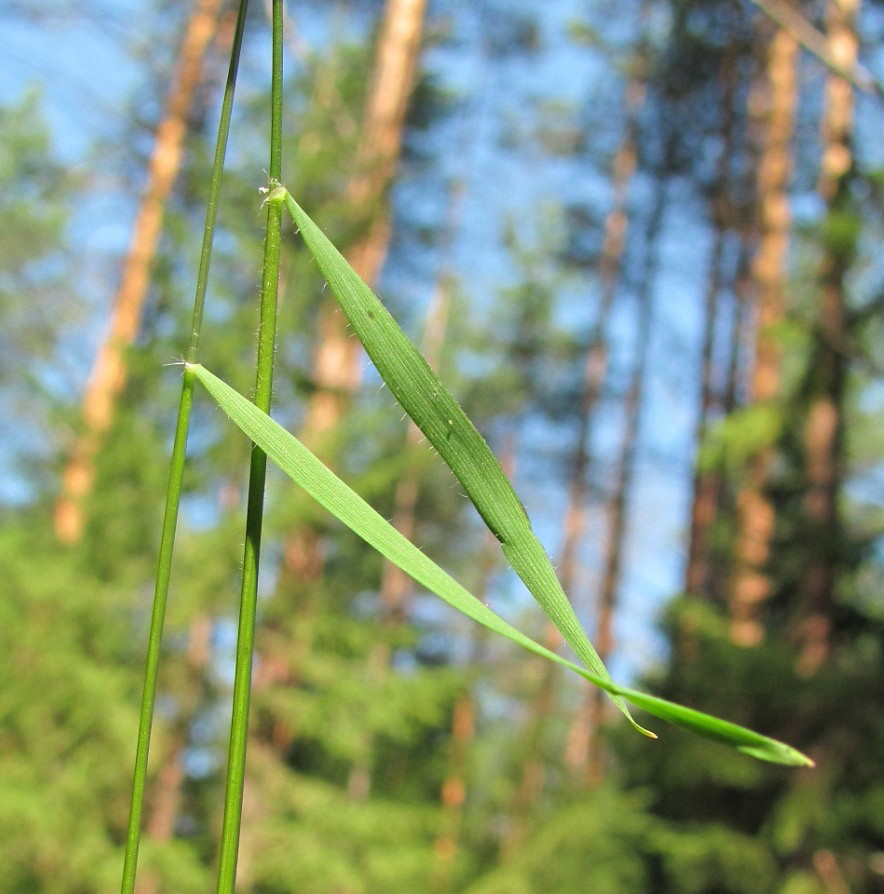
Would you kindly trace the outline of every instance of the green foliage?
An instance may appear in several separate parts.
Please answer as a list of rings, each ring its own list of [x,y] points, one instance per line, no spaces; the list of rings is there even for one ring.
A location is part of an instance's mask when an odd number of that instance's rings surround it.
[[[627,782],[652,795],[650,814],[660,822],[646,860],[661,860],[665,878],[654,889],[666,892],[751,891],[819,890],[812,861],[833,854],[852,891],[874,892],[876,881],[867,856],[880,840],[880,824],[872,818],[881,792],[871,757],[881,746],[884,727],[869,718],[880,713],[874,681],[884,673],[881,648],[867,650],[852,639],[869,621],[841,634],[838,655],[823,675],[811,680],[796,672],[797,653],[776,640],[750,650],[735,645],[729,640],[727,620],[690,599],[673,605],[668,621],[670,634],[676,643],[690,636],[692,659],[675,660],[654,686],[665,697],[690,699],[693,704],[727,706],[728,714],[774,735],[789,735],[817,759],[817,768],[789,776],[765,765],[743,761],[723,761],[704,741],[675,735],[661,740],[661,748],[639,754],[626,738],[621,743]],[[746,699],[746,686],[766,680],[764,700]]]
[[[701,470],[708,471],[723,467],[731,472],[737,472],[744,468],[749,458],[765,448],[774,446],[783,428],[784,422],[782,409],[770,403],[754,403],[729,414],[710,430],[699,454],[698,465]]]
[[[37,534],[45,520],[30,512],[18,525],[7,522],[0,531],[0,553],[4,570],[0,600],[0,646],[6,659],[0,699],[0,832],[3,841],[4,865],[0,888],[4,892],[44,891],[71,894],[101,885],[111,889],[117,884],[131,741],[136,722],[132,703],[138,671],[131,666],[135,605],[119,602],[119,592],[101,578],[87,574],[72,555],[64,560],[53,543]]]
[[[511,862],[466,888],[466,894],[529,894],[540,890],[552,894],[569,894],[577,888],[602,894],[650,890],[651,873],[641,854],[652,834],[653,824],[647,815],[644,796],[638,795],[625,796],[619,792],[602,789],[585,796],[580,801],[561,808],[540,821],[538,832]]]
[[[404,805],[378,796],[364,802],[355,801],[335,786],[295,774],[264,778],[265,768],[258,766],[258,777],[264,790],[272,793],[266,806],[267,814],[245,831],[262,858],[246,878],[249,888],[264,894],[281,894],[297,890],[313,894],[325,894],[330,888],[360,894],[382,890],[405,893],[420,888],[430,874],[433,860],[432,843],[437,817],[434,810],[424,805]]]
[[[822,226],[821,238],[827,249],[834,255],[847,264],[855,255],[862,224],[856,213],[851,210],[846,209],[828,214]]]
[[[665,890],[678,894],[702,894],[712,890],[726,894],[749,894],[761,890],[770,891],[775,890],[777,872],[775,861],[767,848],[754,837],[736,832],[724,825],[684,823],[675,828],[659,824],[650,837],[649,848],[659,857],[661,874],[665,880]]]

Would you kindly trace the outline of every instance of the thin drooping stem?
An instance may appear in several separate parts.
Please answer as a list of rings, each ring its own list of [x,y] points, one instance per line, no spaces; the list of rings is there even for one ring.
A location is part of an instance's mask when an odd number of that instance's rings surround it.
[[[251,454],[243,567],[227,777],[217,891],[221,894],[234,894],[242,809],[253,654],[265,481],[267,460],[264,452],[255,446]],[[271,406],[276,326],[281,230],[282,199],[269,199],[267,205],[267,223],[265,235],[257,366],[254,404],[266,414]],[[273,0],[271,115],[269,177],[271,190],[281,182],[283,9],[282,0]]]
[[[884,97],[884,86],[875,76],[872,71],[858,61],[855,54],[850,59],[845,59],[832,47],[829,39],[814,27],[797,8],[782,0],[752,0],[760,9],[830,70],[832,74],[857,88],[880,98]]]
[[[153,605],[151,617],[137,742],[134,774],[121,889],[122,894],[131,894],[134,890],[152,722],[156,697],[158,670],[183,476],[193,394],[194,376],[185,368],[170,465]],[[187,357],[189,362],[196,362],[207,286],[221,184],[248,0],[241,0],[231,51],[231,56],[221,111],[210,185]]]

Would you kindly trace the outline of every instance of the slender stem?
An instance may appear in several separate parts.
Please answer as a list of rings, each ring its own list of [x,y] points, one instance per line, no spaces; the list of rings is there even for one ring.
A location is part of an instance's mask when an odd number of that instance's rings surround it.
[[[254,446],[251,458],[241,596],[235,670],[232,714],[218,884],[218,894],[234,894],[241,822],[254,640],[265,477],[267,460],[264,452]],[[263,411],[269,412],[271,402],[281,233],[282,196],[269,198],[265,238],[257,367],[254,404]],[[271,191],[281,182],[283,0],[273,0],[273,27],[270,160],[269,173]]]
[[[248,4],[248,0],[241,0],[233,39],[230,62],[222,105],[207,206],[192,320],[191,335],[187,358],[188,362],[196,362],[212,251],[223,169],[226,153],[237,76]]]
[[[178,516],[195,379],[191,371],[185,367],[169,472],[153,604],[150,623],[131,799],[126,841],[121,894],[131,894],[134,890],[152,725],[157,687],[158,671],[170,578],[173,548]],[[231,52],[230,62],[220,116],[194,303],[192,327],[187,356],[189,362],[196,362],[218,204],[248,0],[241,0]]]

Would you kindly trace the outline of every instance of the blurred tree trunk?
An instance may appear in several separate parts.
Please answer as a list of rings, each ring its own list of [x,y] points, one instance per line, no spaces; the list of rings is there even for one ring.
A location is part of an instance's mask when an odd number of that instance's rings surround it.
[[[685,591],[689,596],[708,598],[710,594],[711,573],[710,532],[718,510],[721,476],[717,470],[701,467],[700,454],[707,433],[711,415],[715,407],[714,376],[715,369],[714,340],[723,276],[722,268],[726,233],[720,221],[713,221],[714,233],[705,301],[703,343],[701,353],[701,385],[695,438],[698,452],[693,479],[688,556],[685,574]]]
[[[471,653],[468,663],[470,677],[455,701],[452,716],[450,755],[441,791],[443,818],[434,845],[435,863],[432,880],[432,889],[440,893],[452,891],[455,861],[460,847],[465,805],[467,796],[469,759],[476,733],[477,715],[474,678],[478,675],[488,634],[484,627],[478,626],[473,628]],[[482,589],[475,594],[482,600],[488,591],[488,584],[499,563],[499,543],[490,532],[486,532],[485,547],[480,561]],[[510,448],[503,455],[503,467],[510,475],[513,462]]]
[[[451,294],[454,283],[450,256],[459,227],[465,183],[458,181],[452,187],[442,249],[443,259],[435,290],[428,310],[420,352],[431,366],[438,371],[446,335]],[[382,626],[390,633],[407,622],[414,588],[413,579],[393,563],[384,560],[379,594]],[[409,540],[413,540],[417,529],[417,502],[422,469],[412,462],[398,481],[394,496],[393,526]],[[371,785],[371,743],[366,743],[363,760],[353,765],[348,782],[348,791],[352,797],[361,800],[368,796]],[[368,678],[375,679],[389,670],[391,652],[388,636],[381,636],[370,652],[368,665]],[[423,439],[423,433],[412,423],[408,424],[405,440],[405,453],[413,453]]]
[[[801,589],[803,619],[799,634],[802,651],[798,667],[806,673],[812,673],[826,660],[830,651],[831,618],[839,553],[840,525],[838,501],[843,472],[843,406],[845,397],[847,329],[845,291],[845,277],[854,257],[856,222],[849,209],[849,193],[852,168],[853,93],[851,83],[834,73],[827,78],[822,134],[823,150],[818,190],[826,206],[820,279],[821,291],[810,371],[810,391],[804,433],[806,488],[804,508],[809,530],[808,552]],[[855,24],[860,0],[830,0],[828,7],[828,37],[831,55],[843,69],[849,70],[856,66],[858,46]]]
[[[589,340],[585,361],[578,420],[578,427],[570,475],[563,547],[557,568],[566,594],[572,595],[577,579],[578,563],[577,550],[586,528],[586,506],[589,495],[589,471],[592,425],[608,367],[608,328],[613,304],[620,278],[628,224],[628,190],[636,169],[638,114],[644,100],[645,85],[642,79],[629,82],[626,90],[627,118],[625,135],[614,157],[612,165],[614,204],[605,221],[602,254],[599,265],[600,297],[598,316]],[[549,639],[560,640],[558,632],[552,627]]]
[[[741,400],[741,385],[744,379],[746,349],[750,339],[747,332],[747,317],[752,302],[753,286],[751,268],[754,245],[754,228],[751,221],[740,215],[736,268],[733,283],[733,298],[729,342],[724,362],[725,376],[721,399],[721,411],[725,417],[737,408]],[[718,607],[726,609],[733,564],[733,556],[720,548],[715,548],[707,542],[708,558],[708,593]],[[713,519],[735,517],[734,496],[733,489],[727,486],[725,476],[718,472],[715,507],[712,513]],[[747,193],[751,192],[751,187],[747,187]]]
[[[624,410],[624,429],[620,447],[614,486],[605,508],[606,538],[603,556],[604,566],[599,603],[596,647],[601,660],[607,663],[614,649],[614,620],[621,583],[624,551],[626,542],[629,505],[635,478],[635,463],[640,437],[640,427],[643,397],[653,323],[653,292],[656,284],[660,255],[660,238],[666,210],[667,176],[663,170],[658,175],[654,199],[647,221],[645,235],[645,257],[638,284],[637,305],[637,329],[633,363]],[[604,745],[601,733],[607,705],[607,695],[596,687],[588,687],[571,733],[572,737],[587,742],[584,777],[587,785],[598,785],[604,777]]]
[[[578,437],[569,489],[569,502],[566,516],[565,539],[559,566],[564,591],[570,595],[576,582],[577,572],[576,551],[585,528],[589,488],[588,473],[591,426],[607,371],[607,330],[614,298],[620,281],[628,223],[627,201],[629,184],[635,173],[637,159],[638,117],[645,99],[646,85],[643,77],[634,77],[628,85],[626,92],[627,121],[625,134],[614,159],[613,169],[614,187],[614,206],[606,219],[602,258],[600,263],[601,297],[599,316],[587,356]],[[565,762],[574,776],[582,776],[586,769],[591,734],[587,724],[589,719],[581,707],[566,742]],[[554,649],[557,632],[551,627],[547,645]],[[544,673],[553,680],[555,670],[550,666]]]
[[[432,368],[439,370],[446,335],[451,297],[454,281],[452,251],[459,230],[465,191],[465,181],[457,181],[452,187],[446,224],[441,247],[442,258],[436,287],[429,306],[421,346],[421,353]],[[391,623],[401,623],[406,617],[414,582],[412,578],[391,562],[384,561],[380,597],[383,616]],[[412,539],[416,529],[416,508],[420,470],[412,464],[398,482],[395,494],[393,524],[407,539]],[[406,433],[406,451],[412,451],[423,440],[422,432],[411,422]]]
[[[83,503],[93,487],[95,458],[105,434],[113,422],[117,402],[127,382],[126,353],[138,335],[149,284],[149,276],[161,232],[164,208],[181,165],[188,117],[200,79],[206,50],[218,23],[221,0],[197,0],[186,27],[165,108],[157,130],[148,169],[147,184],[141,199],[129,247],[124,260],[120,283],[112,304],[109,330],[97,353],[82,399],[83,431],[75,443],[62,477],[62,492],[55,506],[54,525],[57,536],[65,543],[74,543],[81,537],[84,523]]]
[[[466,687],[457,698],[452,715],[451,752],[441,792],[443,815],[442,828],[434,843],[435,864],[432,885],[433,891],[446,892],[452,890],[453,870],[459,847],[467,789],[467,770],[470,752],[475,737],[476,721],[476,700],[471,687]],[[472,665],[478,664],[478,659],[474,659]],[[493,548],[498,549],[496,540]],[[476,632],[477,639],[482,635]]]
[[[427,0],[387,0],[378,38],[355,163],[355,172],[346,190],[355,216],[365,224],[365,233],[347,254],[350,264],[372,286],[386,255],[390,232],[387,193],[394,176],[401,151],[408,100],[413,90]],[[313,360],[313,379],[318,389],[309,402],[300,438],[313,449],[322,452],[322,442],[341,419],[349,399],[361,379],[359,343],[347,333],[346,320],[330,299],[319,308],[319,332]],[[283,547],[277,592],[315,590],[322,576],[325,560],[320,536],[312,526],[302,523],[289,533]],[[261,649],[263,666],[256,677],[255,686],[259,688],[283,681],[290,683],[297,677],[289,642],[282,641],[269,650]],[[279,753],[285,752],[292,737],[287,724],[277,723],[272,742]],[[317,593],[299,602],[299,621],[314,610]],[[309,633],[297,648],[298,663],[310,649]]]
[[[366,227],[364,234],[348,253],[348,261],[365,281],[373,286],[387,252],[390,233],[387,194],[395,173],[401,151],[408,100],[413,89],[427,0],[387,0],[377,44],[355,164],[356,172],[348,185],[347,194],[355,215]],[[318,334],[313,363],[313,378],[317,389],[309,403],[300,438],[314,449],[321,449],[321,442],[337,424],[345,411],[347,401],[361,380],[360,348],[357,340],[349,337],[345,320],[334,301],[329,300],[320,305]],[[302,525],[290,533],[284,545],[280,589],[320,579],[324,563],[318,536],[309,526]]]
[[[720,73],[723,88],[721,96],[721,123],[722,147],[717,166],[716,184],[709,203],[710,219],[714,233],[704,307],[704,327],[700,369],[701,384],[696,429],[697,456],[692,486],[688,557],[685,574],[685,592],[690,596],[709,598],[711,594],[712,561],[710,534],[719,507],[722,478],[718,469],[704,468],[700,461],[700,452],[707,434],[711,416],[718,402],[715,387],[716,371],[721,368],[714,352],[716,330],[720,315],[721,293],[726,283],[727,275],[724,269],[726,244],[737,219],[733,198],[732,165],[735,152],[734,105],[737,84],[736,55],[732,46],[725,54]]]
[[[414,86],[427,0],[387,0],[380,32],[355,163],[356,172],[348,187],[348,198],[356,216],[365,226],[365,232],[347,254],[349,263],[370,286],[375,283],[388,249],[390,234],[390,221],[387,194],[394,177],[401,152],[408,101]],[[314,358],[313,373],[318,390],[309,404],[304,435],[314,442],[334,427],[343,414],[347,400],[359,383],[361,376],[359,342],[348,335],[345,321],[334,302],[328,300],[320,309],[319,341]]]
[[[586,511],[589,494],[590,453],[592,425],[608,369],[608,326],[620,279],[628,225],[628,196],[637,161],[638,116],[645,99],[646,87],[643,71],[637,71],[626,85],[625,94],[627,112],[624,135],[612,160],[613,205],[605,220],[599,271],[600,294],[598,315],[589,338],[584,363],[577,428],[569,480],[563,544],[556,567],[564,592],[573,601],[579,573],[578,549],[586,528]],[[527,834],[530,809],[542,793],[544,782],[544,756],[540,743],[555,703],[555,691],[558,671],[554,664],[543,662],[540,681],[529,711],[526,754],[512,808],[508,833],[502,845],[502,856],[506,859],[516,854]],[[585,744],[571,737],[566,744],[565,761],[574,773],[585,764]],[[555,652],[560,647],[561,637],[554,625],[546,624],[545,645]],[[637,66],[646,62],[639,57]]]
[[[791,147],[795,116],[797,43],[789,33],[778,28],[767,46],[764,96],[755,99],[764,103],[762,146],[758,165],[757,188],[759,207],[759,241],[753,265],[753,273],[756,286],[755,352],[749,390],[749,401],[761,404],[774,402],[779,392],[781,359],[778,338],[772,329],[784,319],[790,212],[788,186],[792,164]],[[766,568],[774,530],[775,512],[766,492],[772,458],[772,448],[763,448],[750,460],[745,482],[737,499],[737,534],[735,546],[735,569],[730,601],[731,632],[734,642],[747,646],[756,644],[764,637],[761,616],[764,603],[770,595],[771,583]]]

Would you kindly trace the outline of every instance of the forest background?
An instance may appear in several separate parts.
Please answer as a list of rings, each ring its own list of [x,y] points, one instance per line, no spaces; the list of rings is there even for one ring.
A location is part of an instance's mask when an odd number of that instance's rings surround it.
[[[884,890],[884,609],[882,601],[882,260],[882,5],[868,0],[474,2],[403,0],[303,3],[288,6],[283,177],[288,189],[339,245],[439,370],[510,471],[578,613],[616,677],[791,742],[817,760],[814,771],[768,766],[660,723],[654,743],[623,727],[585,684],[479,631],[389,567],[276,474],[269,483],[239,889],[250,892],[618,892],[838,894]],[[0,402],[2,406],[0,688],[0,893],[113,891],[120,877],[144,653],[170,444],[217,117],[236,10],[225,0],[55,3],[6,2],[0,11],[5,63],[0,80]],[[210,890],[217,860],[249,445],[202,399],[196,409],[166,634],[139,881],[142,892]],[[412,431],[329,303],[316,269],[291,231],[285,236],[274,414],[385,515],[504,616],[556,649],[563,648],[499,556],[454,480]],[[202,347],[205,363],[248,394],[255,346],[269,89],[269,28],[263,3],[253,3],[247,29]]]

